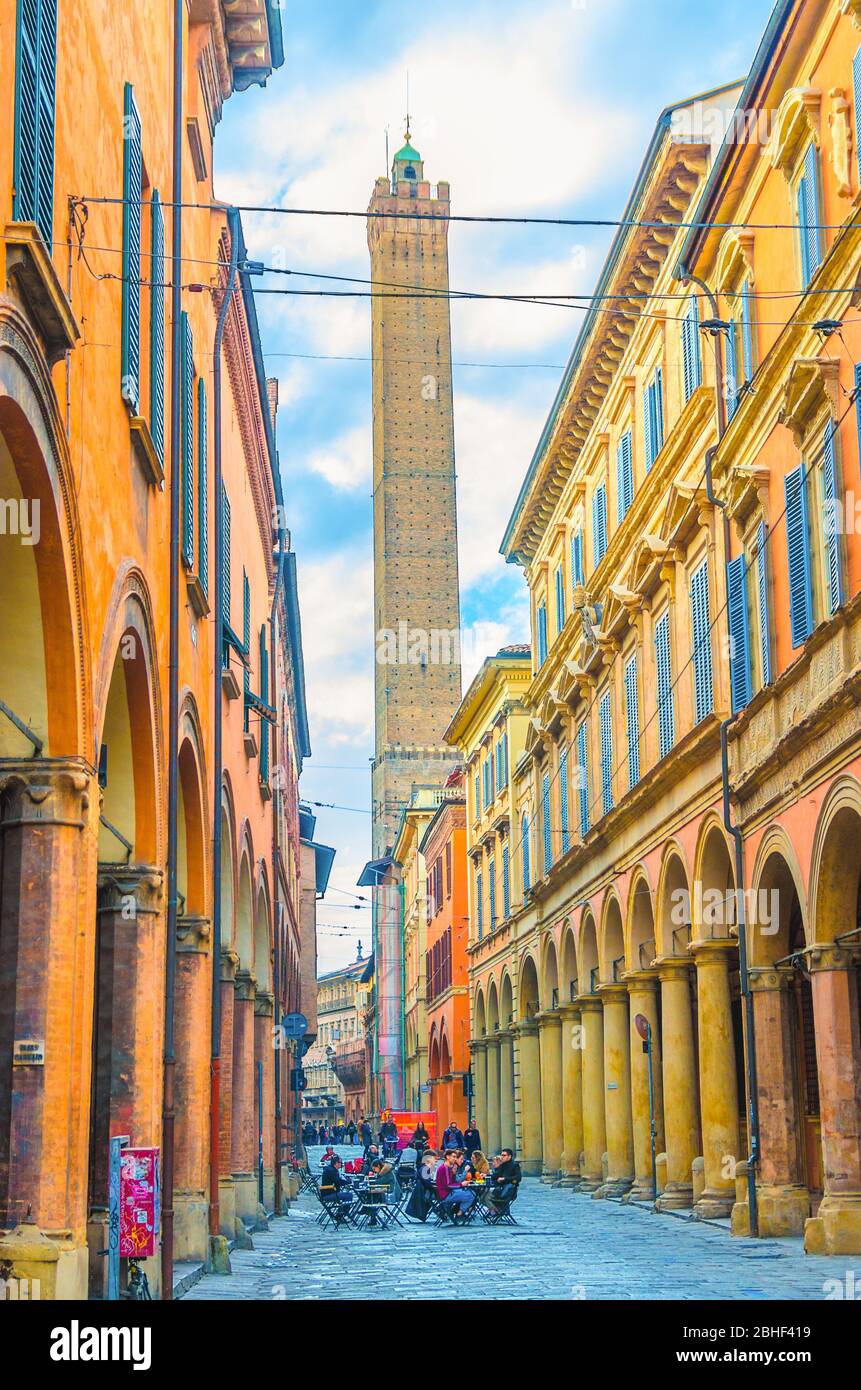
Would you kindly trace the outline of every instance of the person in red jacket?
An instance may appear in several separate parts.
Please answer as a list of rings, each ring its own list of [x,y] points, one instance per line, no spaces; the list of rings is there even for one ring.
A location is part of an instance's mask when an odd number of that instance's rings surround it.
[[[451,1150],[445,1152],[444,1162],[438,1168],[435,1179],[436,1192],[443,1208],[456,1220],[458,1215],[465,1216],[476,1200],[476,1194],[468,1190],[457,1180],[456,1171],[458,1161],[457,1154]]]

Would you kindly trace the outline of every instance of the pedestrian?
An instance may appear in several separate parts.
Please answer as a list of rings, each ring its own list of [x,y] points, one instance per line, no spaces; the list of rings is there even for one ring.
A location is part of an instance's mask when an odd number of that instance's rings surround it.
[[[424,1123],[420,1120],[417,1125],[411,1138],[411,1144],[416,1150],[420,1159],[424,1151],[429,1145],[429,1135]]]
[[[357,1129],[355,1122],[351,1119],[347,1127],[347,1135],[349,1143],[351,1146],[355,1144]]]
[[[383,1153],[391,1155],[397,1150],[398,1132],[397,1127],[393,1120],[389,1119],[382,1124],[380,1132],[380,1143]]]
[[[372,1138],[372,1132],[370,1124],[363,1115],[359,1128],[360,1132],[361,1142],[365,1151],[370,1146]]]
[[[442,1145],[444,1151],[448,1150],[461,1149],[465,1147],[464,1135],[454,1120],[450,1120],[443,1136]]]
[[[471,1124],[463,1134],[463,1144],[467,1157],[471,1157],[474,1151],[481,1149],[481,1138],[479,1130]]]

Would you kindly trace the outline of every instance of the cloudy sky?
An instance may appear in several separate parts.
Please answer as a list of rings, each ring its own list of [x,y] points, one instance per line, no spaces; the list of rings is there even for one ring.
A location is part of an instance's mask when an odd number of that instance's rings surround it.
[[[431,181],[450,180],[453,213],[580,217],[619,217],[662,107],[745,75],[771,8],[771,0],[722,0],[720,5],[694,6],[685,0],[437,0],[429,6],[382,0],[283,0],[286,63],[266,87],[231,99],[217,140],[217,195],[240,204],[363,211],[385,163],[386,127],[392,152],[401,144],[408,72],[413,137]],[[317,836],[338,849],[331,890],[320,909],[319,972],[354,958],[358,939],[369,944],[369,913],[350,906],[358,872],[370,854],[370,758],[373,753],[370,314],[368,299],[259,294],[258,303],[267,373],[280,379],[279,447],[293,544],[298,557],[313,754],[301,785],[304,797],[357,810],[320,810]],[[479,659],[507,641],[528,640],[525,584],[497,553],[501,537],[579,326],[580,312],[563,308],[463,300],[452,307],[456,442],[463,622],[475,631],[467,683]],[[592,289],[606,251],[607,235],[578,229],[454,224],[449,238],[452,289],[553,295]],[[245,214],[250,257],[306,275],[368,277],[369,260],[363,219]],[[332,280],[268,277],[257,284],[270,289],[363,289]]]

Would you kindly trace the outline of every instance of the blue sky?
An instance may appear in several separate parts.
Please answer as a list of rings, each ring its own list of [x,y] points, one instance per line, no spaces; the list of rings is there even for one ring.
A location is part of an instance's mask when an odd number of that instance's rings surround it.
[[[687,0],[439,0],[427,7],[384,0],[286,0],[282,12],[287,62],[266,87],[230,99],[217,140],[217,196],[240,203],[362,211],[385,164],[385,126],[393,152],[401,141],[408,71],[413,135],[431,181],[451,180],[453,213],[612,218],[621,214],[660,110],[673,102],[745,75],[771,9],[771,0],[722,0],[720,5],[695,7]],[[354,958],[358,938],[369,944],[368,912],[348,907],[358,872],[370,853],[370,760],[373,750],[373,675],[370,361],[369,300],[260,294],[258,306],[267,371],[282,384],[278,439],[293,545],[298,557],[313,755],[306,767],[301,789],[305,797],[359,810],[319,812],[318,836],[338,849],[331,890],[320,911],[319,971]],[[582,317],[570,309],[471,301],[452,305],[455,412],[463,623],[473,630],[473,665],[504,642],[529,639],[523,577],[497,554],[503,531]],[[510,293],[563,294],[592,289],[606,251],[608,235],[561,228],[453,225],[450,236],[451,288]],[[368,278],[369,264],[364,220],[245,215],[250,257],[292,271]],[[271,276],[258,284],[268,288],[360,288],[330,281]]]

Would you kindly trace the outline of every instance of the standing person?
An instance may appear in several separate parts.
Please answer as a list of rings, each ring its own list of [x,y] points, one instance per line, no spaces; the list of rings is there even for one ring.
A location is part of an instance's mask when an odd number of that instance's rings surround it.
[[[411,1144],[416,1150],[420,1161],[424,1151],[429,1145],[429,1135],[424,1123],[420,1120],[415,1129],[411,1138]]]
[[[463,1147],[468,1158],[471,1158],[474,1151],[481,1149],[481,1137],[477,1127],[471,1126],[463,1133]]]
[[[362,1145],[365,1150],[370,1146],[372,1139],[372,1133],[371,1126],[367,1119],[363,1115],[359,1127]]]
[[[442,1143],[443,1150],[454,1149],[462,1149],[465,1147],[464,1136],[454,1120],[450,1120],[447,1128],[444,1133]]]
[[[384,1154],[390,1155],[396,1152],[398,1137],[398,1132],[396,1124],[390,1119],[381,1126],[380,1135],[380,1142]]]
[[[449,1151],[436,1173],[435,1179],[436,1193],[444,1210],[452,1217],[452,1221],[456,1223],[459,1216],[463,1219],[477,1199],[476,1194],[463,1187],[456,1176],[458,1157],[454,1151]]]
[[[357,1132],[355,1122],[351,1119],[347,1127],[347,1133],[348,1141],[351,1146],[354,1145]]]

